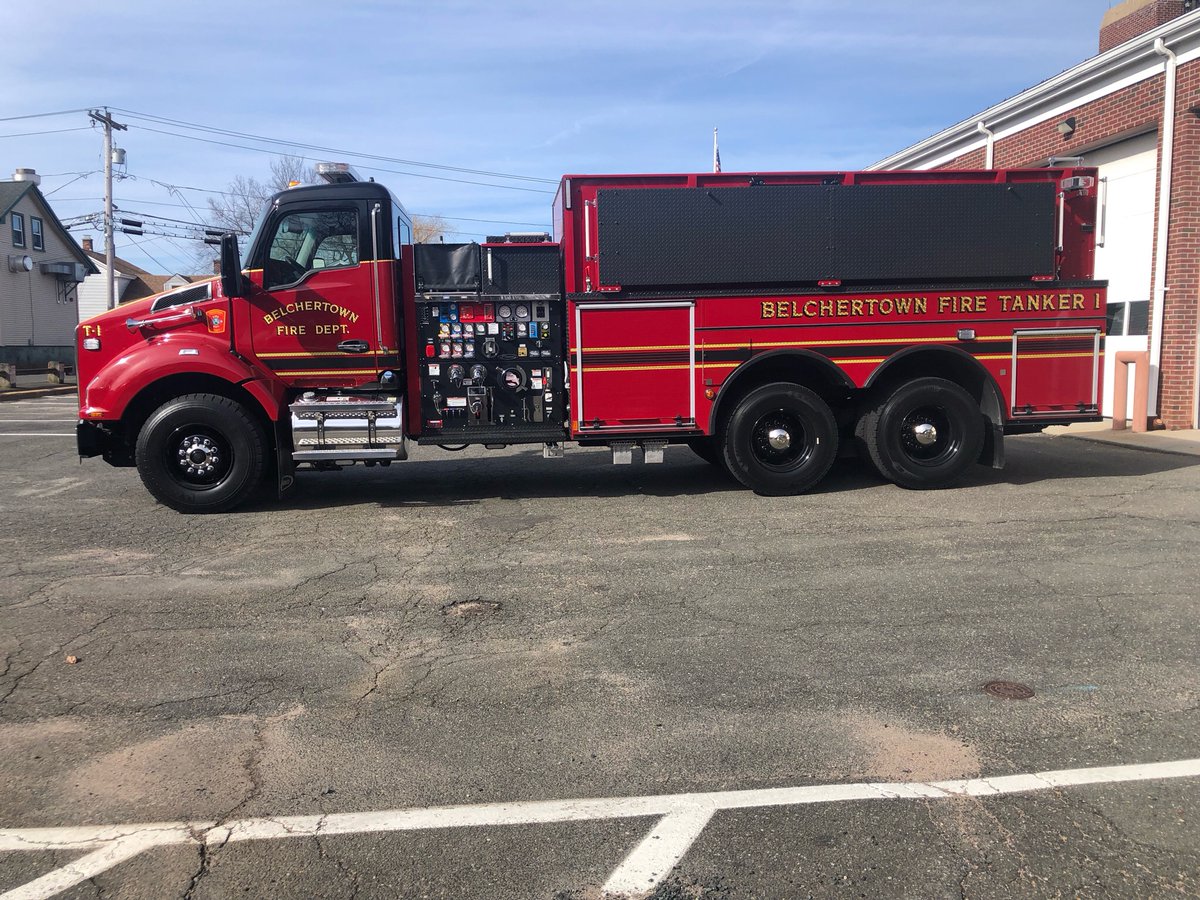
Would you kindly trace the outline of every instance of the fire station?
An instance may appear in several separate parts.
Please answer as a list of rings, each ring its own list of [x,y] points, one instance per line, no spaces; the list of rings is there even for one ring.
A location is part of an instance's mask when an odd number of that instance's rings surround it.
[[[1097,55],[873,164],[872,169],[999,169],[1069,164],[1090,166],[1099,169],[1101,212],[1096,239],[1095,277],[1109,281],[1102,414],[1112,416],[1114,356],[1122,350],[1148,350],[1150,363],[1149,413],[1169,429],[1200,427],[1200,348],[1197,337],[1200,302],[1200,12],[1196,0],[1126,0],[1104,13]]]

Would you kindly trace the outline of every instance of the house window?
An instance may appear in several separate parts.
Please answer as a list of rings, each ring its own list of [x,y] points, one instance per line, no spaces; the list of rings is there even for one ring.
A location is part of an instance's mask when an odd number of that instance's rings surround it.
[[[12,243],[13,247],[25,247],[26,243],[25,238],[24,218],[23,214],[14,212],[12,215],[12,220],[11,224],[12,230]]]
[[[43,223],[42,219],[35,217],[30,217],[30,229],[33,249],[44,251]]]

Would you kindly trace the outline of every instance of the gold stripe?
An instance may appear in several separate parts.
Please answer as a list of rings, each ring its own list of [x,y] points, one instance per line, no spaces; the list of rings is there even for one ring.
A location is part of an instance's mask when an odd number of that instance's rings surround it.
[[[689,350],[691,345],[647,345],[643,346],[613,347],[588,347],[584,348],[584,352],[588,353],[599,352],[642,351]],[[578,352],[579,348],[570,348],[570,353],[574,354]]]
[[[891,342],[883,341],[878,338],[862,339],[840,339],[822,340],[719,343],[702,343],[696,345],[697,350],[778,348],[791,347],[840,346],[858,346],[885,343],[956,343],[960,340],[955,336],[911,338],[904,341]],[[584,353],[602,352],[686,350],[690,349],[690,345],[645,345],[647,346],[603,347],[584,347]],[[1005,342],[1011,340],[1012,335],[977,336],[973,341],[965,341],[962,343],[985,342]],[[570,354],[578,353],[579,347],[570,348]]]
[[[585,366],[580,370],[584,374],[599,372],[653,371],[664,370],[685,370],[690,369],[690,364],[673,364],[671,365],[629,366],[613,366],[599,367]]]
[[[1068,358],[1091,357],[1095,355],[1092,351],[1086,351],[1082,352],[1062,353],[1024,353],[1018,352],[1018,359],[1061,358]],[[1011,354],[1005,354],[996,358],[1007,359],[1011,359]]]
[[[274,374],[282,376],[310,376],[319,375],[323,376],[332,375],[372,375],[376,374],[376,369],[333,369],[331,370],[275,370]]]
[[[343,351],[312,351],[310,352],[291,352],[261,353],[255,354],[260,358],[305,358],[328,357],[360,357],[364,354],[353,354]]]

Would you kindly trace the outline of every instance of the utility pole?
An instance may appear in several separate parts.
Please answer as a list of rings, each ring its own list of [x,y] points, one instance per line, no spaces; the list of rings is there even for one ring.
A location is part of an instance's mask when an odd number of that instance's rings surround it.
[[[107,309],[112,309],[116,307],[115,292],[114,253],[113,243],[114,229],[112,179],[113,163],[113,147],[112,134],[113,130],[126,130],[127,126],[114,121],[106,108],[102,111],[96,110],[89,111],[89,117],[104,126],[104,167],[105,191],[104,224],[106,263],[106,287]]]

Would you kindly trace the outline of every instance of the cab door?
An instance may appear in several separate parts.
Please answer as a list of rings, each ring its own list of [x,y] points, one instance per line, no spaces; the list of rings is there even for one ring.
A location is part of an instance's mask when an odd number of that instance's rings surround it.
[[[251,336],[255,356],[284,382],[293,387],[356,387],[378,379],[380,344],[378,308],[383,286],[379,282],[367,204],[354,201],[311,202],[280,205],[268,223],[268,237],[260,259],[254,261],[261,266],[261,287],[252,293],[253,318]]]

